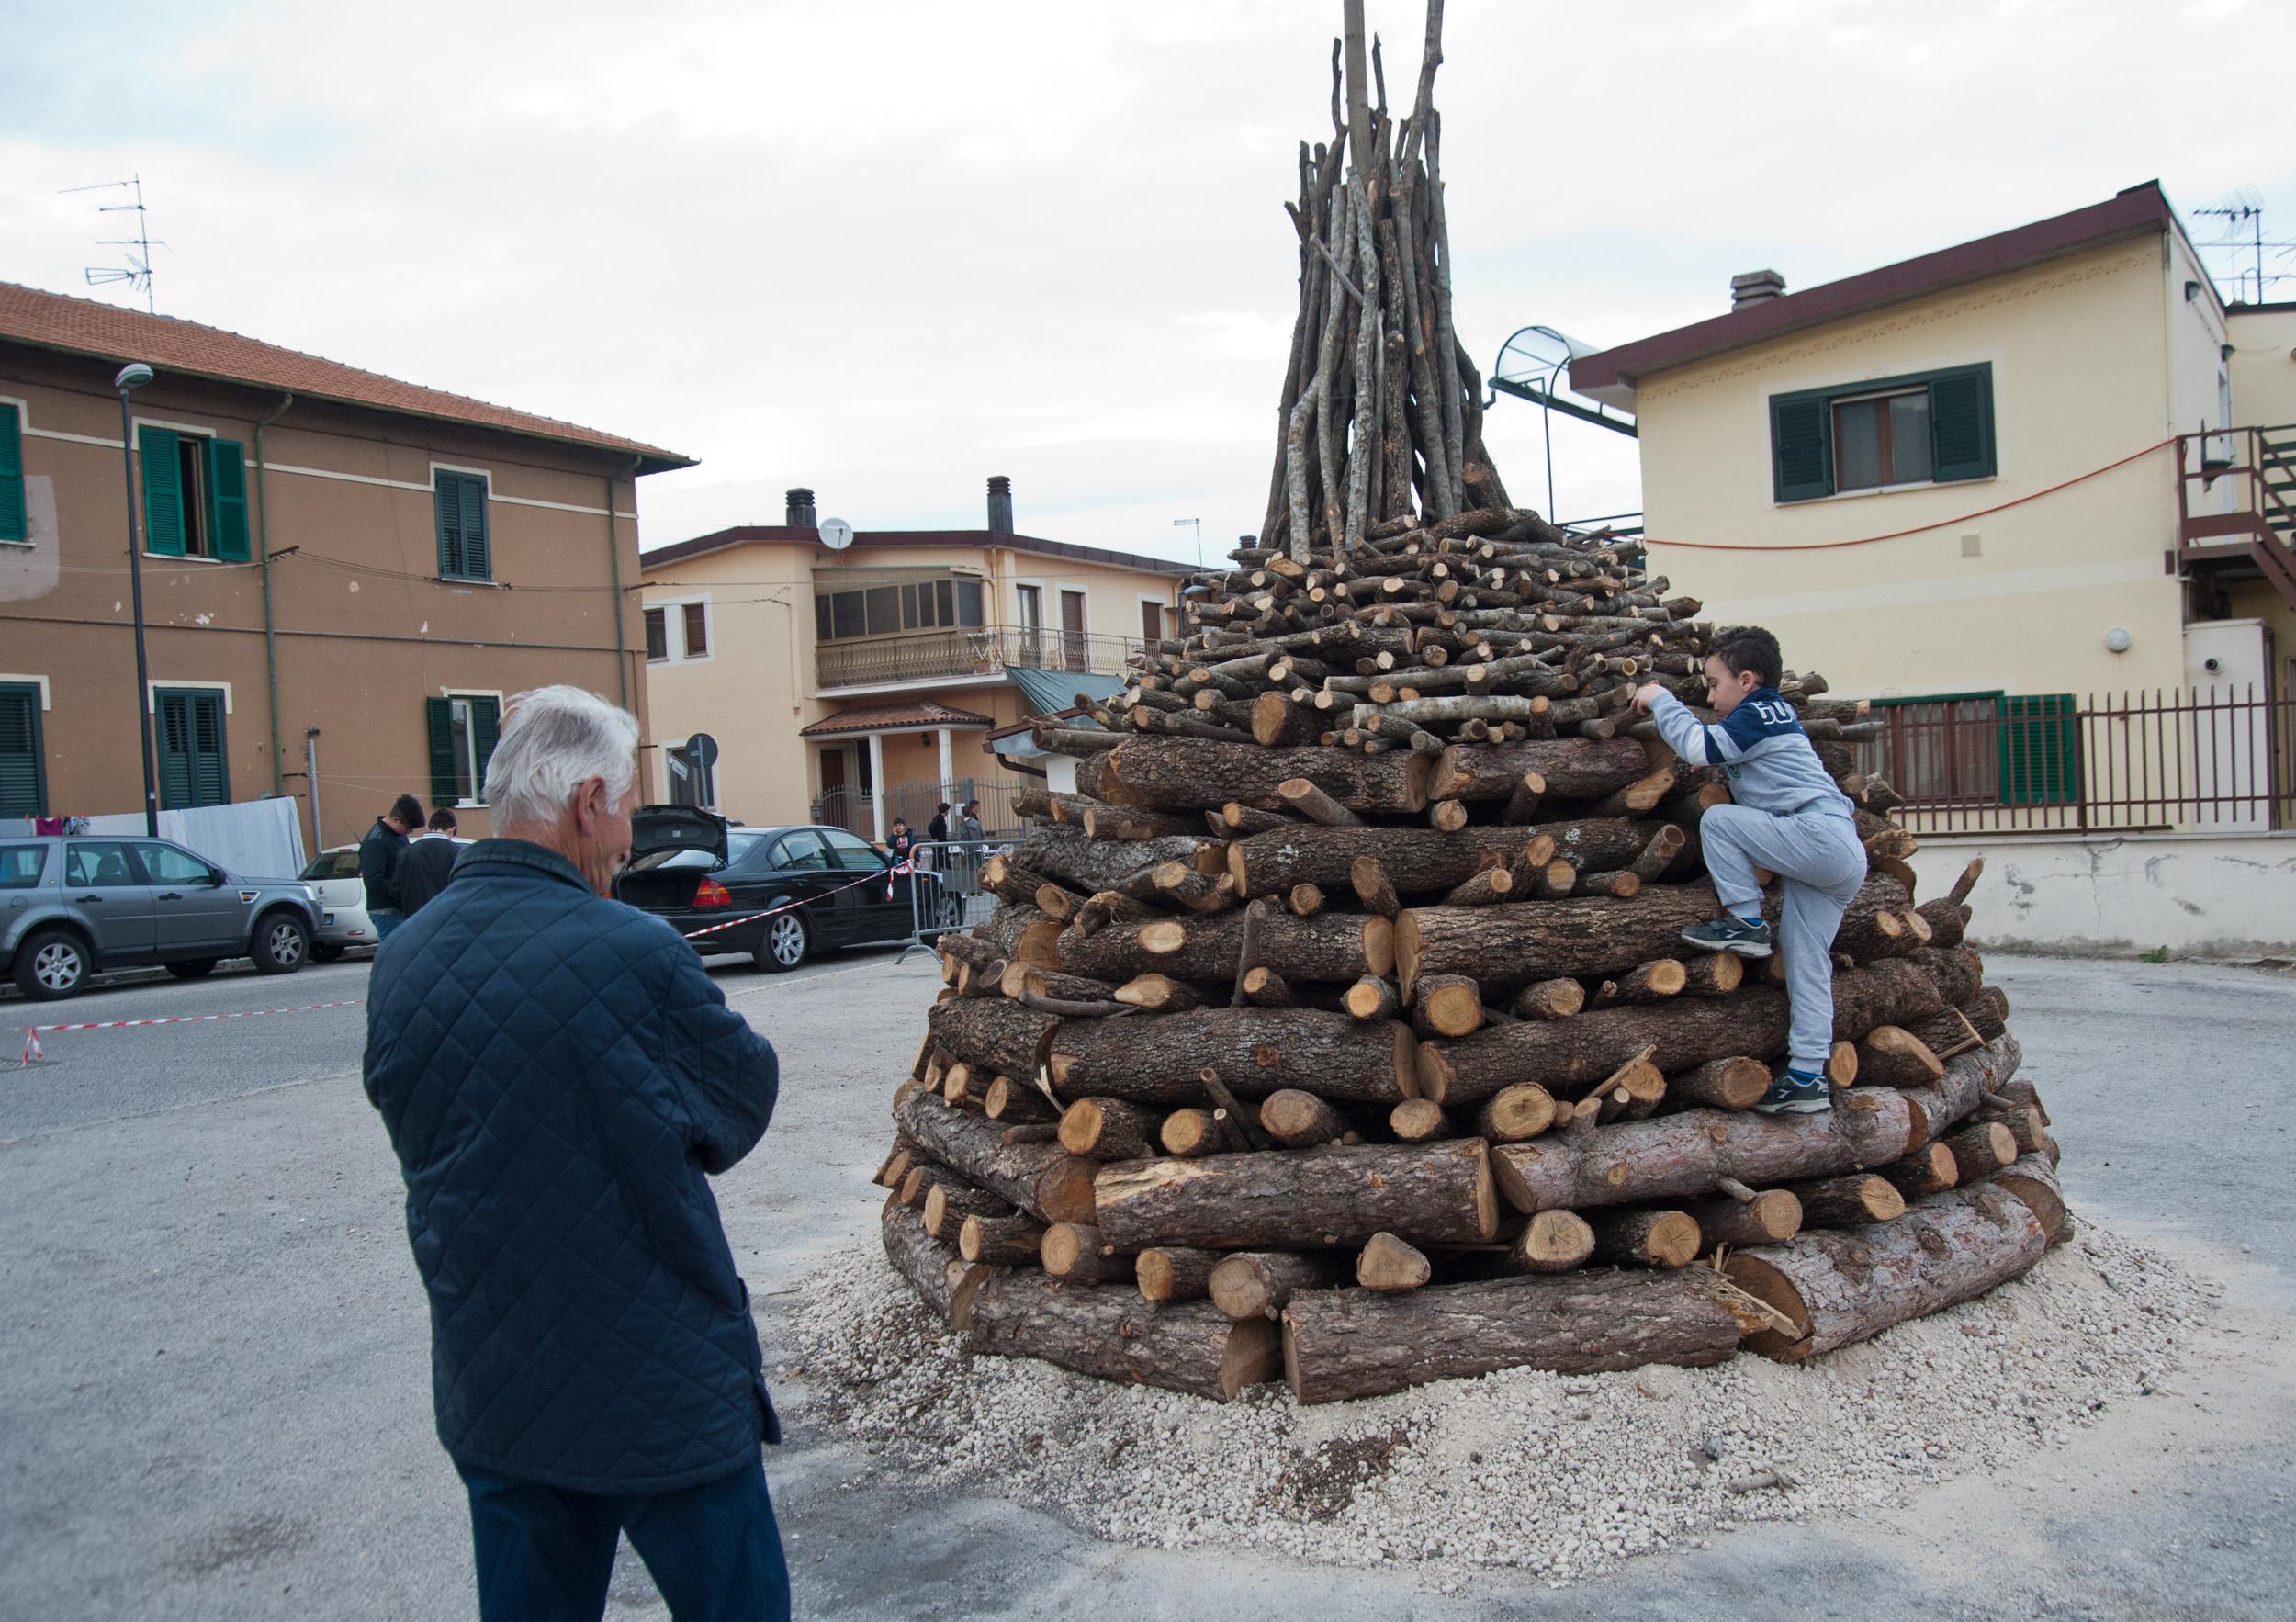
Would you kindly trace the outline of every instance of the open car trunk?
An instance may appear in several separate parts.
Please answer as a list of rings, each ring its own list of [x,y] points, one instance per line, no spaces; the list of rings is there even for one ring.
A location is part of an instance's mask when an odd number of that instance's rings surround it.
[[[616,884],[616,893],[625,903],[646,908],[673,908],[691,905],[701,878],[726,865],[728,825],[724,817],[698,808],[680,805],[648,805],[633,814],[631,860]]]

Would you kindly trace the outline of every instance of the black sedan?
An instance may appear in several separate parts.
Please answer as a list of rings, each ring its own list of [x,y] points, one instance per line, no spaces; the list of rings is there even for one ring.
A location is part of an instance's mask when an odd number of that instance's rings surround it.
[[[929,927],[955,922],[956,906],[935,873],[892,873],[888,855],[846,829],[816,825],[730,828],[716,818],[679,807],[645,807],[633,817],[633,858],[615,886],[619,899],[667,920],[703,953],[748,953],[767,972],[787,972],[820,951],[852,945],[897,943],[910,938],[920,919]],[[917,884],[926,886],[920,910],[911,890]]]

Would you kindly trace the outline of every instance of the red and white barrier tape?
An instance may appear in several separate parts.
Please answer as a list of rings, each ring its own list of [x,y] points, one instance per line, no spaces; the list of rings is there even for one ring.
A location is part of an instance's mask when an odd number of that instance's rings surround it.
[[[886,900],[892,900],[895,878],[899,875],[912,874],[916,872],[913,861],[905,861],[885,870],[880,874],[870,874],[820,894],[682,934],[684,939],[693,940],[799,908],[812,902],[868,884],[881,876],[886,884]]]
[[[232,1020],[272,1015],[298,1013],[363,1005],[366,997],[307,1005],[225,1013],[94,1021],[53,1023],[26,1027],[23,1063],[28,1064],[43,1057],[38,1035],[47,1033]]]

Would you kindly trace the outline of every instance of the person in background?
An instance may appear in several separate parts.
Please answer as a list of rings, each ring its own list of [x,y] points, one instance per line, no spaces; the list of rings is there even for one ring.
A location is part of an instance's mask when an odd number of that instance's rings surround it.
[[[979,802],[975,799],[965,803],[961,811],[957,830],[957,838],[976,846],[985,841],[985,830],[979,816]]]
[[[949,802],[940,802],[927,829],[927,842],[933,847],[945,846],[951,838],[949,815],[952,807]],[[946,871],[951,869],[950,852],[937,848],[927,852],[929,865]]]
[[[885,847],[895,865],[911,860],[918,841],[903,817],[895,817]]]
[[[463,847],[457,837],[458,826],[454,811],[442,806],[432,811],[426,833],[411,843],[400,856],[398,873],[398,886],[403,917],[411,918],[447,885],[456,859]]]
[[[401,794],[360,841],[359,861],[366,909],[374,927],[378,946],[404,921],[404,909],[398,891],[398,868],[411,832],[423,825],[424,816],[420,801],[411,794]]]
[[[630,849],[638,722],[581,689],[556,685],[513,697],[488,768],[486,792],[499,834],[463,851],[452,884],[379,952],[372,978],[363,1079],[403,1168],[409,1239],[430,1303],[437,1433],[468,1491],[481,1622],[596,1622],[605,1610],[619,1538],[626,1534],[679,1622],[776,1622],[791,1615],[788,1571],[762,1468],[760,1441],[779,1441],[755,1324],[709,1180],[742,1161],[766,1132],[779,1091],[775,1052],[726,1002],[692,948],[665,922],[607,897]]]

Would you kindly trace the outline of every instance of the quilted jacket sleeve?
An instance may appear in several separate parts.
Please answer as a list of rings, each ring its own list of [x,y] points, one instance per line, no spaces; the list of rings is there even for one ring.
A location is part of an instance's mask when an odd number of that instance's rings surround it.
[[[742,1159],[765,1133],[778,1096],[778,1062],[773,1048],[729,1007],[695,954],[681,942],[669,957],[670,982],[663,1005],[667,1033],[667,1066],[679,1090],[696,1161],[710,1174],[723,1173]]]

